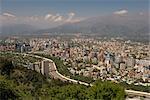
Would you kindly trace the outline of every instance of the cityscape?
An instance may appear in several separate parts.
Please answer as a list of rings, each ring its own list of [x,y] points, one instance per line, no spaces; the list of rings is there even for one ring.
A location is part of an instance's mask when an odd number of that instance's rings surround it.
[[[12,6],[8,4],[13,2],[9,0],[4,1],[2,0],[2,4],[3,8],[0,17],[1,30],[0,37],[0,100],[75,100],[150,100],[150,65],[149,22],[149,0],[144,0],[131,1],[129,0],[125,1],[111,0],[113,1],[95,0],[91,1],[79,0],[75,1],[63,0],[50,1],[46,0],[44,1],[38,0],[24,1],[15,0]],[[48,10],[52,8],[54,12],[42,16],[43,12],[40,13],[40,11]],[[70,12],[66,16],[64,10],[73,9],[78,12]],[[116,11],[111,11],[117,7],[128,7],[128,9],[123,9]],[[62,13],[53,14],[57,11],[62,11]],[[30,14],[35,13],[38,15],[31,16]],[[104,7],[103,4],[107,5],[112,7]],[[30,3],[35,5],[31,7]],[[89,11],[85,11],[85,9],[90,9]],[[27,10],[32,7],[31,11]],[[96,3],[100,3],[101,7]],[[78,4],[80,8],[76,8]],[[105,10],[98,10],[108,8]],[[8,12],[9,9],[12,13]],[[62,6],[66,4],[66,7]],[[95,16],[101,16],[99,17],[93,17]],[[135,6],[133,7],[132,2]],[[100,11],[102,14],[99,15]],[[21,4],[23,8],[20,7]],[[90,15],[94,14],[94,16]]]

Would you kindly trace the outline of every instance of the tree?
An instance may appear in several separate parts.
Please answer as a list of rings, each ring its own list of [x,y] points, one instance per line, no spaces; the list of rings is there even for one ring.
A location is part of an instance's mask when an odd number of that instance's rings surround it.
[[[11,60],[10,60],[6,58],[1,57],[0,60],[0,71],[2,75],[6,75],[10,76],[10,72],[14,69],[14,67]]]
[[[61,90],[59,94],[57,96],[58,99],[64,99],[65,100],[66,99],[71,100],[69,99],[73,100],[71,99],[75,100],[73,99],[81,100],[85,100],[86,98],[86,89],[87,89],[85,86],[81,85],[77,85],[73,84],[75,85],[68,85],[60,88]]]
[[[17,100],[15,99],[19,98],[19,94],[16,90],[15,85],[13,82],[14,81],[9,81],[4,78],[5,77],[0,76],[0,100],[9,100],[7,99],[12,100]]]
[[[94,99],[109,100],[123,100],[125,97],[125,93],[124,88],[123,88],[117,84],[110,82],[104,82],[98,81],[93,85],[95,86],[90,87],[88,91],[89,91],[87,94],[89,99]]]

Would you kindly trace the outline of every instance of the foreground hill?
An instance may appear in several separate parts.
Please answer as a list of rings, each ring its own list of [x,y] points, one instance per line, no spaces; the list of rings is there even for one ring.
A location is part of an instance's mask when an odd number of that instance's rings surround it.
[[[123,100],[125,97],[125,93],[124,88],[117,84],[110,82],[106,82],[98,81],[91,87],[87,87],[82,85],[76,84],[71,84],[66,82],[62,82],[58,80],[49,79],[49,82],[47,82],[46,77],[45,77],[39,73],[35,72],[35,71],[24,68],[20,66],[14,66],[12,63],[12,59],[5,57],[0,57],[0,95],[0,100],[20,100],[24,99],[31,100],[39,100],[37,99],[44,100],[70,100],[74,99],[72,100],[78,99],[76,100],[95,99],[108,100],[112,99],[119,100]]]

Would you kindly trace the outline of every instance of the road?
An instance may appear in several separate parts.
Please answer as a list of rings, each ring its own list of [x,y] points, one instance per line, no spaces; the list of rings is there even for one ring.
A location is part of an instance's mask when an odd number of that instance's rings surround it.
[[[63,81],[67,81],[70,82],[75,83],[78,84],[76,83],[82,84],[87,86],[91,85],[89,86],[94,86],[92,84],[84,83],[86,82],[79,81],[72,79],[69,78],[64,76],[58,72],[57,68],[54,62],[50,59],[43,57],[35,55],[29,55],[31,56],[39,58],[43,58],[41,59],[46,60],[50,62],[51,64],[52,62],[51,66],[52,65],[51,67],[50,74],[51,75],[55,78],[59,79]],[[149,98],[150,98],[150,93],[137,91],[131,90],[125,90],[125,92],[129,95],[139,96],[143,96]]]
[[[149,100],[150,100],[150,93],[137,91],[131,90],[125,90],[125,91],[128,95],[132,95],[141,96],[149,98]]]
[[[51,69],[50,71],[50,75],[53,77],[61,80],[64,81],[72,82],[78,84],[76,83],[82,84],[87,86],[92,85],[84,82],[83,82],[72,79],[69,78],[64,76],[58,72],[57,68],[54,62],[50,59],[43,57],[35,55],[29,55],[37,58],[41,58],[41,59],[49,61],[51,64],[50,68],[51,66],[50,70]]]

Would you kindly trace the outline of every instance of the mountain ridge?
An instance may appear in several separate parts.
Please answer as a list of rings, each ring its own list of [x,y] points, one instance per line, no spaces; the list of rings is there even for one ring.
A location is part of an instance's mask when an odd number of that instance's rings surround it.
[[[106,16],[94,17],[83,20],[79,22],[73,23],[66,23],[53,28],[44,29],[40,29],[33,27],[35,26],[28,25],[22,24],[24,25],[17,25],[21,28],[15,28],[15,26],[14,24],[14,28],[8,28],[9,30],[6,29],[2,27],[3,33],[12,34],[16,34],[17,32],[21,34],[25,34],[29,33],[30,34],[34,34],[41,35],[46,33],[53,34],[72,34],[81,33],[82,35],[86,34],[87,35],[95,34],[95,35],[111,37],[125,37],[130,39],[134,39],[135,38],[137,40],[142,39],[140,40],[145,40],[149,41],[149,22],[148,20],[149,16],[131,15],[126,15],[122,16],[116,15],[110,15]],[[8,31],[10,32],[7,32]]]

